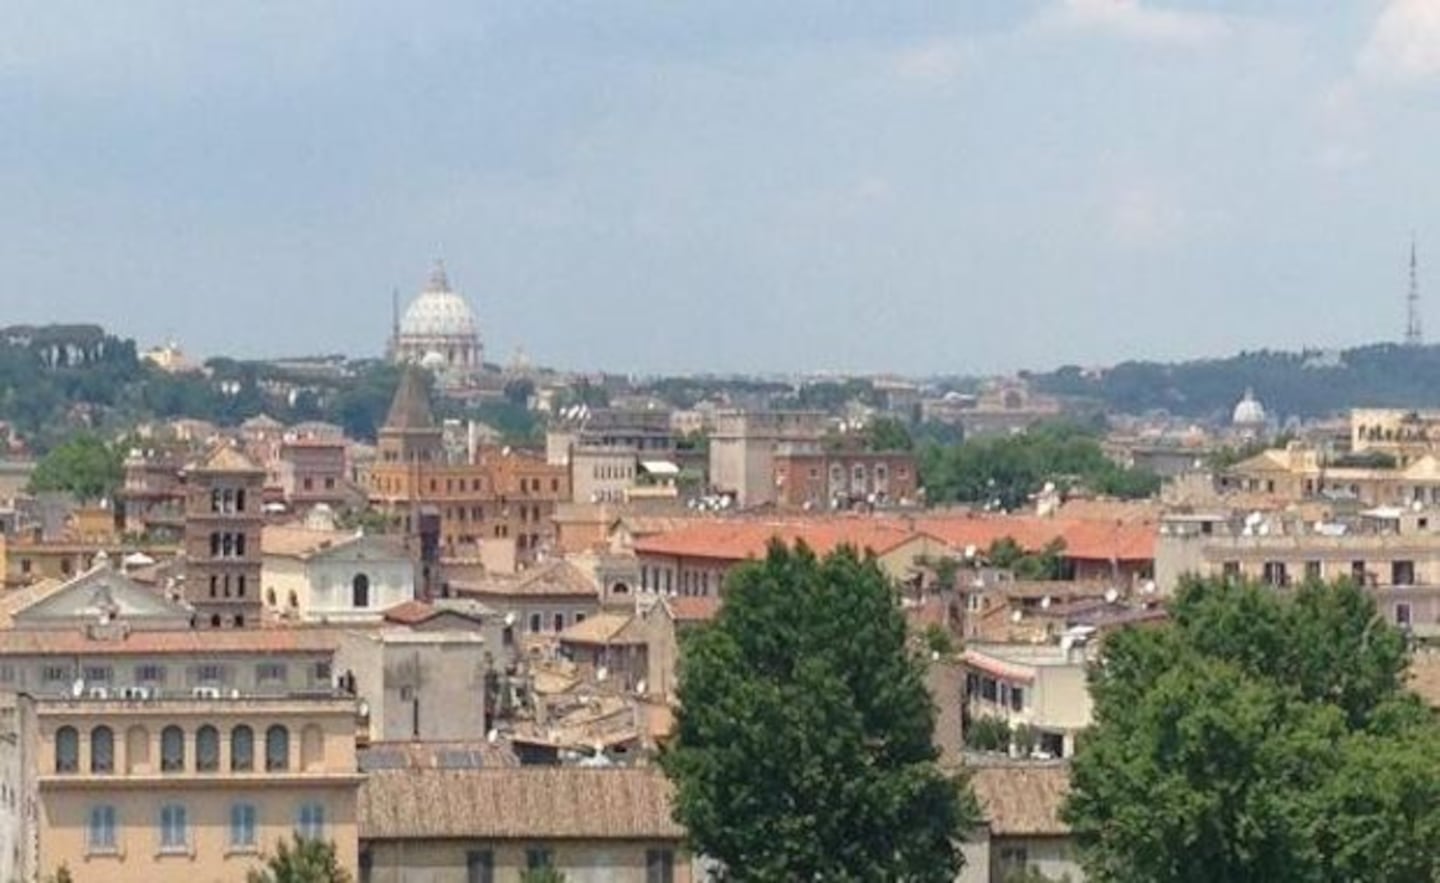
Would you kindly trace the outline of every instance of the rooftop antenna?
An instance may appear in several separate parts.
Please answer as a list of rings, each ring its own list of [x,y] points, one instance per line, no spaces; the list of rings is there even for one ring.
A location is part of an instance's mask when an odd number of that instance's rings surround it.
[[[1420,346],[1423,341],[1421,322],[1419,310],[1419,296],[1417,262],[1417,249],[1415,236],[1412,231],[1409,267],[1409,286],[1406,300],[1407,304],[1407,320],[1405,336],[1405,343],[1409,346]]]

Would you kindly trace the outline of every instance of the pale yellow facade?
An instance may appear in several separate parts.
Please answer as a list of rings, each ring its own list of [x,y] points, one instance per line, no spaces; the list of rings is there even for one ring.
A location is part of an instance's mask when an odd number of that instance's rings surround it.
[[[356,770],[356,700],[339,698],[140,700],[43,699],[26,702],[30,719],[25,735],[35,767],[33,828],[22,839],[33,844],[33,865],[41,878],[66,866],[76,882],[131,880],[153,883],[204,883],[240,880],[293,831],[334,842],[341,864],[353,874],[357,871],[356,795],[362,778]]]

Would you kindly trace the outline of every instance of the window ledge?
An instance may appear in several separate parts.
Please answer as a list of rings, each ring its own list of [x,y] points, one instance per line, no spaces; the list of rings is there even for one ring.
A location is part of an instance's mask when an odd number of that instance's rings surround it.
[[[156,853],[156,858],[175,858],[180,857],[192,859],[195,857],[195,851],[192,845],[187,844],[182,846],[162,846]]]
[[[85,854],[86,861],[93,859],[124,859],[124,852],[118,846],[95,847],[87,847]]]
[[[257,856],[261,853],[257,844],[249,845],[232,845],[227,847],[224,853],[225,857],[250,856]]]

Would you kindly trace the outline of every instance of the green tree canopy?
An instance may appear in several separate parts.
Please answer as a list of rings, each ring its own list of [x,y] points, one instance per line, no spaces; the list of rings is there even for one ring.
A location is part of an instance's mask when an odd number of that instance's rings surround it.
[[[261,870],[253,870],[247,876],[247,883],[350,883],[351,877],[340,865],[333,842],[299,837],[297,833],[290,842],[280,841],[274,854],[267,857],[265,867]]]
[[[1403,637],[1378,617],[1373,602],[1352,584],[1308,584],[1292,593],[1222,581],[1191,581],[1184,583],[1173,605],[1173,624],[1165,628],[1122,632],[1107,640],[1103,661],[1091,673],[1096,720],[1074,760],[1072,790],[1066,811],[1091,879],[1121,883],[1198,883],[1205,881],[1440,881],[1440,855],[1432,846],[1440,827],[1440,741],[1434,721],[1401,685],[1406,659]]]
[[[1149,471],[1122,468],[1104,454],[1094,428],[1067,423],[1041,424],[1020,435],[982,438],[951,445],[927,444],[921,449],[920,468],[928,499],[934,503],[969,502],[1011,510],[1022,507],[1049,482],[1064,490],[1081,486],[1098,493],[1125,498],[1149,497],[1159,489],[1159,479]]]
[[[92,433],[82,433],[74,436],[54,448],[39,461],[29,483],[31,492],[65,491],[82,500],[93,501],[109,498],[118,486],[123,476],[121,452]]]
[[[687,828],[695,851],[720,861],[732,881],[810,880],[950,882],[963,862],[957,843],[978,822],[978,808],[967,784],[941,774],[932,740],[934,710],[923,680],[921,662],[906,649],[906,626],[892,587],[875,562],[844,548],[821,560],[802,545],[792,549],[774,543],[765,560],[738,568],[727,584],[726,602],[714,624],[686,639],[683,650],[677,744],[662,759],[677,788],[677,817]]]

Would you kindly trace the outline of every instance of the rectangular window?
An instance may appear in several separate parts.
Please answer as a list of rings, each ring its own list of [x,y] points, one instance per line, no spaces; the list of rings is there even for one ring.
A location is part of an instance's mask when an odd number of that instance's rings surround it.
[[[58,665],[48,665],[43,668],[42,674],[42,678],[45,682],[50,683],[60,682],[72,680],[72,675],[71,670],[68,666]]]
[[[165,668],[159,665],[148,664],[136,666],[135,671],[135,677],[137,682],[144,683],[163,683],[166,677]]]
[[[300,805],[297,821],[297,832],[301,838],[313,840],[323,839],[325,822],[323,805],[314,803],[308,803]]]
[[[230,809],[230,827],[229,844],[232,850],[253,850],[257,847],[256,832],[256,808],[253,804],[238,803],[232,805]]]
[[[672,850],[666,849],[647,850],[646,859],[646,883],[674,883],[674,854]]]
[[[98,805],[91,808],[89,815],[87,834],[87,848],[90,853],[105,853],[117,851],[116,828],[116,811],[113,805]]]
[[[1265,583],[1274,587],[1283,587],[1289,585],[1289,580],[1286,563],[1278,561],[1268,561],[1263,564],[1262,578]]]
[[[1238,581],[1241,576],[1241,569],[1238,561],[1225,561],[1222,565],[1222,576],[1227,581]]]
[[[494,883],[494,855],[492,850],[473,850],[466,853],[466,883]]]
[[[223,681],[223,666],[214,664],[203,664],[197,666],[195,670],[195,676],[196,682],[203,683],[213,683]]]
[[[1024,707],[1024,688],[1016,686],[1011,688],[1010,695],[1010,706],[1013,711],[1022,711]]]
[[[285,681],[287,676],[285,663],[262,663],[256,665],[256,677],[258,681],[265,682]]]
[[[183,805],[175,804],[168,804],[161,807],[160,822],[160,847],[162,852],[185,852],[188,847],[188,835],[186,813],[186,809]]]
[[[1404,627],[1409,627],[1412,621],[1411,607],[1409,603],[1397,603],[1395,606],[1395,621],[1397,626]]]
[[[1397,586],[1415,586],[1415,565],[1413,560],[1398,560],[1391,563],[1391,584]]]
[[[532,870],[552,867],[553,859],[551,851],[547,848],[541,847],[531,847],[526,849],[526,868]]]
[[[1305,580],[1308,582],[1317,582],[1323,580],[1323,572],[1321,562],[1317,560],[1309,560],[1305,562]]]
[[[998,693],[998,684],[994,679],[987,677],[982,677],[981,682],[981,698],[994,703],[997,699]]]
[[[542,616],[538,613],[532,613],[529,618],[529,630],[532,634],[541,632]]]
[[[109,682],[112,677],[112,669],[108,666],[85,666],[83,669],[83,677],[85,681],[104,684]]]

